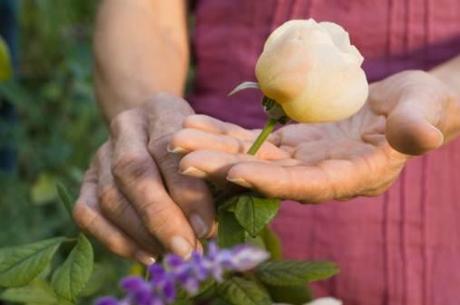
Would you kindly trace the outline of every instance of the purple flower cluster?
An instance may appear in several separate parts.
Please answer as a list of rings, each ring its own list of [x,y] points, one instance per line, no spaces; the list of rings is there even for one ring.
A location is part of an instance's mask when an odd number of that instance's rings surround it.
[[[149,280],[145,280],[141,277],[131,276],[125,278],[121,281],[120,285],[127,295],[122,301],[112,297],[102,297],[96,301],[96,305],[162,305],[174,303],[177,295],[178,289],[183,289],[190,295],[195,295],[199,290],[200,284],[209,279],[213,279],[220,283],[223,279],[224,273],[231,271],[242,272],[250,270],[254,268],[269,257],[266,251],[246,245],[237,246],[231,249],[219,249],[215,242],[210,242],[206,256],[195,252],[187,261],[176,255],[170,255],[166,256],[162,265],[157,263],[149,266]]]

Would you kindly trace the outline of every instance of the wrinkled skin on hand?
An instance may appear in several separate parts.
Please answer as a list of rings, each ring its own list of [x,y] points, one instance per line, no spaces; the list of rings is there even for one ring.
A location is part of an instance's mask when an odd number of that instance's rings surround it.
[[[185,128],[175,134],[171,141],[171,147],[175,152],[185,154],[180,164],[181,173],[190,176],[204,178],[221,184],[229,181],[244,187],[254,189],[267,196],[316,203],[334,199],[344,200],[358,196],[373,196],[381,194],[393,183],[409,158],[436,148],[457,135],[460,130],[460,105],[458,97],[454,96],[444,84],[427,73],[419,71],[404,71],[370,86],[370,95],[364,107],[349,119],[340,122],[321,124],[290,124],[275,131],[255,157],[245,154],[259,131],[249,130],[202,115],[194,115],[187,118],[184,123]]]
[[[178,171],[179,156],[167,152],[167,147],[172,133],[180,129],[184,118],[193,112],[186,102],[179,98],[164,94],[160,94],[153,97],[142,106],[121,113],[112,120],[110,128],[111,138],[101,146],[85,176],[80,195],[74,209],[74,217],[78,225],[104,244],[109,250],[123,257],[135,259],[146,264],[152,263],[155,257],[166,251],[171,251],[183,256],[188,256],[193,249],[202,249],[197,237],[205,237],[212,234],[214,211],[212,197],[205,183],[198,179],[181,175]]]

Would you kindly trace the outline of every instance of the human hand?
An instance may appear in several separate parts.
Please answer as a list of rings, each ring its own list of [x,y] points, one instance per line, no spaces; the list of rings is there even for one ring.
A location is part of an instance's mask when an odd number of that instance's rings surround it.
[[[166,151],[171,134],[181,128],[183,119],[194,112],[184,100],[165,94],[158,94],[142,106],[121,113],[112,120],[110,129],[111,137],[98,151],[86,175],[81,188],[80,196],[74,208],[74,218],[80,227],[91,234],[113,252],[123,257],[132,258],[147,264],[153,263],[156,256],[166,251],[186,256],[192,251],[201,247],[197,239],[211,234],[214,217],[214,209],[211,195],[205,183],[198,179],[178,174],[179,157]]]
[[[209,179],[218,182],[229,181],[241,186],[254,189],[269,197],[276,197],[308,202],[321,202],[333,199],[344,200],[358,196],[374,196],[382,193],[392,184],[411,155],[422,154],[440,146],[457,135],[460,130],[460,113],[459,101],[442,82],[423,71],[405,71],[372,85],[367,103],[359,112],[349,119],[335,123],[319,124],[293,124],[281,128],[272,135],[255,157],[245,154],[259,132],[245,129],[204,116],[193,115],[185,120],[184,129],[174,135],[170,144],[172,150],[186,154],[179,166],[184,175]]]

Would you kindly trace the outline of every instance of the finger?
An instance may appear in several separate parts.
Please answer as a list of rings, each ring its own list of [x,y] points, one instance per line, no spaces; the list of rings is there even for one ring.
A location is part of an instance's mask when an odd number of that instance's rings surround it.
[[[315,167],[300,166],[294,167],[285,167],[271,163],[249,162],[235,165],[228,171],[227,180],[244,187],[254,189],[263,194],[275,198],[282,198],[312,202],[318,202],[330,199],[332,196],[331,186],[325,174],[319,169]]]
[[[379,173],[383,169],[373,164],[386,164],[386,166],[395,166],[395,176],[401,164],[390,165],[382,160],[366,161],[362,158],[355,160],[326,160],[315,166],[283,166],[267,162],[250,162],[238,164],[232,167],[228,172],[227,180],[244,187],[255,189],[259,192],[270,197],[292,199],[312,203],[321,202],[333,199],[339,199],[350,198],[361,195],[366,195],[387,184],[393,177],[380,178]],[[386,158],[383,154],[374,158]]]
[[[155,259],[148,253],[134,243],[125,233],[118,229],[102,216],[97,205],[97,192],[96,173],[93,167],[86,173],[81,189],[79,197],[73,211],[73,216],[77,224],[83,231],[87,231],[104,245],[108,249],[112,252],[122,257],[129,258],[139,261],[147,265],[154,263]]]
[[[249,130],[232,123],[224,122],[206,115],[189,115],[184,121],[183,127],[185,128],[201,130],[210,133],[218,135],[226,135],[240,140],[249,142],[253,143],[261,131],[261,129],[253,129]],[[267,142],[271,142],[272,144],[277,145],[278,141],[278,137],[275,132],[268,137]]]
[[[402,153],[413,155],[418,155],[438,147],[444,143],[445,137],[448,133],[445,127],[446,120],[449,110],[448,106],[451,96],[448,89],[441,81],[425,72],[417,71],[406,71],[397,74],[372,86],[369,105],[378,113],[386,115],[387,119],[385,131],[386,138],[393,148]]]
[[[174,134],[169,145],[169,150],[173,152],[187,152],[199,150],[212,150],[236,154],[239,153],[247,153],[253,142],[252,138],[250,141],[227,135],[217,134],[195,129],[185,128]],[[271,143],[269,142],[265,142],[257,153],[257,156],[262,159],[271,160],[282,159],[290,157],[289,153],[280,149]]]
[[[235,124],[224,122],[206,115],[191,115],[186,118],[183,125],[186,128],[191,128],[200,130],[218,135],[226,135],[243,140],[251,140],[255,139],[254,132],[243,128]]]
[[[179,161],[178,156],[166,155],[167,151],[166,147],[170,139],[171,134],[181,129],[185,118],[193,113],[193,111],[186,101],[171,95],[165,94],[159,94],[151,102],[146,104],[147,116],[148,118],[149,150],[151,154],[155,159],[168,189],[169,194],[174,201],[183,211],[194,229],[196,235],[200,237],[208,235],[212,233],[214,226],[214,207],[211,196],[207,187],[203,181],[179,175],[177,170]],[[198,240],[196,245],[199,246]]]
[[[170,196],[182,210],[188,219],[197,237],[202,238],[208,237],[212,234],[215,223],[215,213],[213,200],[209,188],[203,180],[192,177],[188,177],[184,176],[179,173],[179,166],[180,156],[167,152],[167,146],[170,140],[165,137],[158,140],[149,142],[149,150],[159,167],[168,190]]]
[[[131,203],[141,217],[145,225],[151,234],[163,244],[166,249],[184,257],[188,257],[196,246],[196,239],[194,233],[181,209],[171,198],[166,191],[160,174],[147,148],[147,123],[144,116],[137,109],[124,112],[114,120],[111,127],[112,131],[114,147],[112,162],[112,171],[116,182],[122,192]]]
[[[186,175],[201,178],[205,178],[214,182],[220,185],[227,183],[226,178],[228,170],[235,164],[240,162],[257,161],[256,157],[251,155],[226,153],[227,152],[211,151],[202,150],[190,153],[183,157],[179,165],[179,169],[182,175]]]
[[[443,144],[444,140],[444,134],[432,123],[438,121],[436,113],[441,109],[433,109],[433,105],[424,105],[423,96],[418,98],[414,96],[410,99],[401,101],[390,114],[388,117],[385,134],[391,146],[400,152],[411,155],[418,155],[437,148]],[[434,113],[426,113],[429,111]]]
[[[98,179],[97,188],[99,204],[102,214],[106,217],[116,226],[125,232],[131,239],[137,243],[143,248],[148,250],[152,256],[156,257],[164,251],[158,241],[149,233],[143,224],[139,216],[131,205],[117,188],[111,172],[111,148],[110,141],[101,147],[97,154],[96,163],[98,170]]]

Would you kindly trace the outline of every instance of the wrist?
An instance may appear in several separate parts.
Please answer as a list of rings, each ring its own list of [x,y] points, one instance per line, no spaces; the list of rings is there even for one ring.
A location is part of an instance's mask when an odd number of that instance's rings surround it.
[[[150,129],[150,135],[152,141],[174,133],[182,128],[185,118],[195,113],[194,111],[187,101],[179,97],[163,92],[155,94],[144,103],[143,108],[148,118]]]

